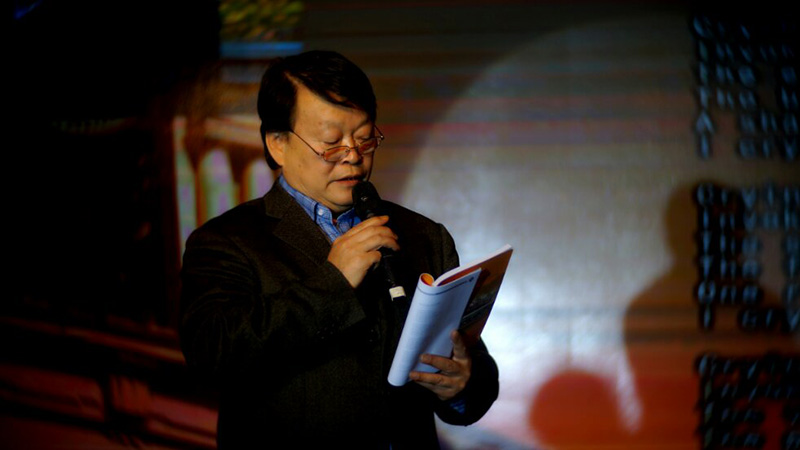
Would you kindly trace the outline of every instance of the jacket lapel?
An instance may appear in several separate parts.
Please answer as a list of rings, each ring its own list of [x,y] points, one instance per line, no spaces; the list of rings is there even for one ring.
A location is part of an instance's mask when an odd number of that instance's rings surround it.
[[[276,182],[263,198],[265,211],[268,216],[276,218],[278,222],[273,230],[273,235],[299,251],[318,264],[322,264],[327,258],[330,251],[331,245],[322,231],[295,200]]]

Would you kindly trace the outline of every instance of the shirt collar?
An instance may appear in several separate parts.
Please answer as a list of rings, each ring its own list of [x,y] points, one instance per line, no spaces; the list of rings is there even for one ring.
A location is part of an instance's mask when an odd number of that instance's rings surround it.
[[[278,179],[280,185],[301,207],[316,224],[321,227],[331,241],[345,232],[360,222],[353,208],[341,213],[334,222],[333,212],[327,207],[292,187],[288,183],[281,173]]]

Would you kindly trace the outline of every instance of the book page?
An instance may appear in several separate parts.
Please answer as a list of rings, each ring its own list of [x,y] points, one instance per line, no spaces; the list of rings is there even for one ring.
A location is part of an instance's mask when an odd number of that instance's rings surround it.
[[[510,244],[506,244],[492,254],[491,254],[462,265],[443,274],[438,278],[432,284],[437,286],[444,285],[475,270],[476,268],[481,266],[485,262],[490,260],[505,252],[511,250]]]
[[[451,332],[457,329],[467,302],[480,274],[479,268],[468,276],[444,286],[430,286],[420,280],[411,304],[405,326],[401,335],[389,375],[389,382],[397,387],[407,383],[409,372],[413,370],[428,372],[438,371],[434,367],[420,363],[419,358],[422,353],[427,353],[450,357],[452,352]]]

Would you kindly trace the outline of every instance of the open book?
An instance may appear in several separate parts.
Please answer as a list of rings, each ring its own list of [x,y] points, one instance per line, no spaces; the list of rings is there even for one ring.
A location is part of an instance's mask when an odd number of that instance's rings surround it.
[[[506,271],[512,251],[510,245],[505,245],[492,254],[447,272],[435,280],[428,274],[421,275],[414,294],[388,377],[390,384],[400,387],[409,381],[408,375],[411,371],[436,372],[436,368],[419,362],[420,355],[426,353],[450,357],[453,347],[449,333],[457,329],[461,332],[468,347],[477,342],[488,318]]]

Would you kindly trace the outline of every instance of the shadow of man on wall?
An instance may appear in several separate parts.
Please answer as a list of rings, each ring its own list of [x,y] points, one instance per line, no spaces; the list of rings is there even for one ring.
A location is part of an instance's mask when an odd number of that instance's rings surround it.
[[[694,432],[698,423],[694,408],[697,398],[697,386],[692,367],[699,335],[697,324],[697,310],[692,294],[697,277],[694,263],[695,251],[693,235],[696,228],[696,211],[692,201],[692,186],[678,186],[670,195],[663,218],[665,223],[665,241],[672,257],[671,267],[631,301],[625,313],[623,326],[625,350],[632,375],[630,385],[617,386],[613,380],[582,369],[565,369],[545,383],[534,400],[529,413],[529,424],[546,448],[561,449],[611,448],[615,449],[695,448],[698,442]],[[622,390],[632,393],[638,404],[624,401]]]

